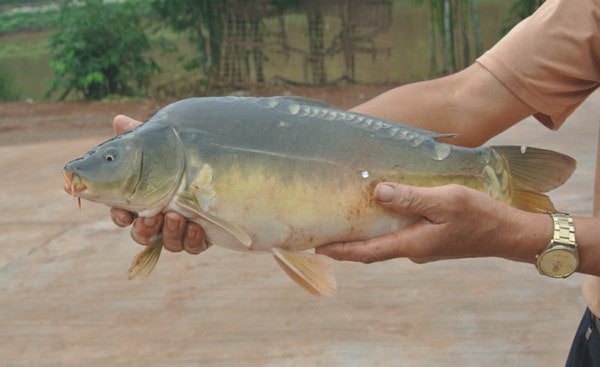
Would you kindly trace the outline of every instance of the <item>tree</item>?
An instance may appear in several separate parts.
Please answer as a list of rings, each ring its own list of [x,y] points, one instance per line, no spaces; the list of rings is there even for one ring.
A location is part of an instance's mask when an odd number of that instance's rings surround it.
[[[51,60],[50,64],[54,74],[54,79],[46,97],[60,90],[64,91],[58,99],[63,100],[72,92],[79,93],[86,100],[102,99],[110,95],[138,95],[149,85],[150,77],[160,69],[151,57],[147,56],[152,47],[149,39],[145,34],[142,21],[136,11],[137,2],[129,1],[106,4],[101,0],[85,0],[81,2],[72,2],[63,0],[60,12],[59,30],[50,36]]]
[[[501,31],[503,35],[507,33],[519,22],[529,16],[543,4],[545,0],[512,0],[512,3],[504,20],[504,25]]]
[[[442,67],[441,74],[449,74],[462,69],[471,63],[481,52],[479,20],[479,0],[428,0],[430,16],[429,30],[430,36],[430,74],[434,75],[439,74],[437,55],[440,50],[442,55]],[[416,4],[424,3],[420,0]]]
[[[188,34],[190,42],[196,46],[198,56],[186,64],[187,69],[200,68],[207,80],[209,85],[220,83],[229,84],[235,84],[247,78],[250,74],[250,64],[252,59],[256,76],[256,82],[261,83],[265,81],[264,70],[265,57],[262,48],[263,44],[264,28],[263,20],[269,17],[283,14],[284,9],[296,9],[301,0],[262,0],[258,1],[238,0],[152,0],[151,5],[158,17],[175,31]],[[284,26],[283,17],[279,17],[280,33],[284,35]]]
[[[182,0],[178,1],[160,0],[152,0],[152,7],[161,20],[168,24],[177,32],[188,32],[190,42],[194,43],[198,52],[198,57],[187,64],[187,68],[201,67],[205,76],[210,79],[212,75],[219,74],[214,72],[220,67],[221,53],[221,44],[223,39],[224,21],[223,5],[228,2],[225,0],[218,1],[212,0]]]

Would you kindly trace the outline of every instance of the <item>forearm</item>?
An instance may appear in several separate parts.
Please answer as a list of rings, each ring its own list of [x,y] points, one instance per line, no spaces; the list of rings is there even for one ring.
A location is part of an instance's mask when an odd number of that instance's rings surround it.
[[[446,91],[446,84],[443,79],[435,79],[403,85],[385,92],[375,98],[353,108],[352,111],[378,117],[384,119],[398,122],[420,128],[443,133],[457,133],[457,128],[451,119],[452,111],[450,97]]]
[[[386,92],[352,109],[354,111],[428,130],[444,133],[457,133],[459,136],[446,140],[452,144],[468,146],[478,146],[533,113],[533,109],[520,100],[498,81],[495,77],[479,64],[474,64],[461,72],[438,79],[403,85]]]
[[[537,255],[541,254],[549,243],[553,233],[553,223],[551,217],[547,214],[536,214],[519,211],[515,211],[507,220],[506,228],[500,231],[506,235],[496,237],[494,243],[499,248],[489,251],[499,257],[503,257],[511,260],[535,264]],[[576,241],[578,245],[580,263],[577,272],[600,276],[600,219],[589,217],[574,217]]]

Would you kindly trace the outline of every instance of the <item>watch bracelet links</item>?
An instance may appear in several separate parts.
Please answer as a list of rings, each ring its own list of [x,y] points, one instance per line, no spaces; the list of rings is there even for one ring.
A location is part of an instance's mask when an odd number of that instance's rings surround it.
[[[553,241],[557,242],[562,244],[575,245],[574,223],[573,219],[569,214],[557,212],[558,213],[548,213],[553,217],[554,228]]]
[[[575,234],[574,221],[570,214],[562,212],[547,212],[545,213],[551,216],[553,223],[553,235],[545,250],[540,254],[536,256],[536,266],[540,274],[549,276],[555,278],[566,278],[571,274],[560,276],[556,276],[543,272],[541,266],[540,261],[545,253],[557,245],[561,245],[567,247],[571,247],[575,252],[575,256],[577,256],[577,245],[575,241]]]

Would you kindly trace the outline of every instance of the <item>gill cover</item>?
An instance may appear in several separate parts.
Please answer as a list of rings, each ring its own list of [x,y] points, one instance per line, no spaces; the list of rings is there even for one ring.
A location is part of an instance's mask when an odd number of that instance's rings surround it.
[[[183,145],[180,140],[177,130],[171,124],[149,124],[138,130],[136,134],[142,148],[142,155],[141,170],[137,186],[129,198],[130,204],[149,212],[142,215],[153,215],[166,206],[178,188],[184,174],[186,166],[186,158]]]

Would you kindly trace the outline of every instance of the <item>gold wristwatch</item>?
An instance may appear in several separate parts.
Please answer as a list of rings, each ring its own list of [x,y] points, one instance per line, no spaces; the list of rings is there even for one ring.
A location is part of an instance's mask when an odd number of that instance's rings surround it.
[[[540,274],[555,278],[566,278],[575,272],[579,264],[579,259],[577,245],[575,241],[575,233],[573,217],[566,213],[549,213],[552,217],[554,225],[554,232],[553,237],[547,247],[541,254],[537,256],[536,266]]]

